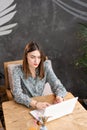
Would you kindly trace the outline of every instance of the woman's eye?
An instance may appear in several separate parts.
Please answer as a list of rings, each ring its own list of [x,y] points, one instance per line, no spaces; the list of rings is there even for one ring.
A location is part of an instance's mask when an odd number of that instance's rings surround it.
[[[30,56],[31,59],[36,58],[34,56]]]
[[[36,58],[32,56],[31,58],[33,59]]]

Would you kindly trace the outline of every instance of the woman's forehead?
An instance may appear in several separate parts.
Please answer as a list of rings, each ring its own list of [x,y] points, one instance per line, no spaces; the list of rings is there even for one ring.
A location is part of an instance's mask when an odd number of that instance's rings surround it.
[[[34,50],[36,51],[29,52],[28,55],[39,56],[41,55],[39,50]]]

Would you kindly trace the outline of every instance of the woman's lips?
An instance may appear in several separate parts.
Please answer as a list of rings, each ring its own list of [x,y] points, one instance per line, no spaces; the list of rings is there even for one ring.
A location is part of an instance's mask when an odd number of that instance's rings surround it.
[[[38,66],[38,64],[34,64],[34,66]]]

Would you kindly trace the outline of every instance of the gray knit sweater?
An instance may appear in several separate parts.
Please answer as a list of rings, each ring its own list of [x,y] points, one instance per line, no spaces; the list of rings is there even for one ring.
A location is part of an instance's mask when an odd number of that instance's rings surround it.
[[[29,105],[31,101],[31,97],[37,96],[41,96],[43,92],[45,85],[48,82],[50,84],[52,92],[56,95],[63,97],[65,96],[67,92],[65,88],[58,78],[56,76],[52,68],[51,62],[50,60],[46,60],[44,63],[44,67],[45,75],[43,79],[41,79],[37,76],[38,77],[34,78],[31,76],[30,76],[26,79],[25,80],[24,74],[22,69],[22,65],[16,66],[14,68],[12,74],[13,82],[13,86],[12,93],[16,102],[26,105],[27,107],[31,106]]]

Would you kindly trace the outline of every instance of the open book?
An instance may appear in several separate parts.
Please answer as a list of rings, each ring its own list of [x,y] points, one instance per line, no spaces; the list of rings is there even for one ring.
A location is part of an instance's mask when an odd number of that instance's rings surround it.
[[[61,117],[71,113],[73,112],[75,105],[78,99],[78,97],[77,97],[70,99],[57,104],[54,104],[50,106],[43,110],[34,110],[30,111],[30,114],[35,118],[38,120],[39,120],[41,116],[45,117],[49,117],[47,121],[48,123],[48,121],[52,121],[53,120]]]

